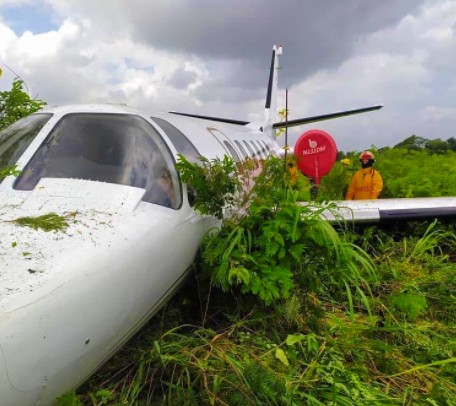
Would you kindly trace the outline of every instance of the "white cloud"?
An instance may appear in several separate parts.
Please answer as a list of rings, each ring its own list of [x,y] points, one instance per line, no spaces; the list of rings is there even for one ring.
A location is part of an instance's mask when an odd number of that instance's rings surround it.
[[[4,55],[6,51],[10,46],[17,38],[13,30],[12,30],[7,26],[3,24],[0,21],[0,39],[1,37],[0,46],[0,58],[4,59]]]
[[[198,24],[187,23],[192,14],[181,15],[188,7],[178,1],[171,9],[164,0],[145,7],[142,2],[128,2],[72,0],[44,0],[61,19],[58,29],[40,34],[28,31],[18,36],[10,28],[7,21],[0,22],[0,63],[7,64],[24,79],[32,92],[52,104],[84,102],[121,102],[154,110],[177,110],[242,119],[257,119],[262,116],[270,56],[265,52],[262,63],[257,63],[258,49],[271,49],[260,26],[252,26],[243,43],[236,42],[236,32],[224,30],[223,18],[213,10],[191,10],[198,14]],[[422,7],[396,20],[387,18],[384,25],[371,32],[353,30],[355,41],[348,47],[341,43],[347,36],[337,37],[338,30],[330,30],[321,47],[307,48],[309,41],[295,41],[288,48],[285,42],[280,82],[289,86],[290,119],[383,103],[386,107],[381,111],[311,125],[332,131],[341,149],[362,149],[374,144],[378,146],[395,144],[413,133],[429,138],[454,136],[450,131],[455,127],[456,91],[456,0],[427,0]],[[216,50],[212,59],[205,53],[195,53],[200,47],[180,40],[190,48],[178,46],[180,26],[163,24],[171,15],[174,22],[181,17],[186,31],[195,30],[194,38],[203,36],[208,45],[212,39],[208,33],[216,33],[210,45]],[[147,26],[160,23],[160,27],[167,30],[156,38],[170,35],[170,49],[154,40],[138,39],[138,31]],[[308,72],[310,66],[324,66],[313,62],[322,55],[329,61],[324,69],[315,70],[301,82],[290,82],[290,72],[299,72],[300,67]],[[237,21],[244,27],[252,16],[247,13],[227,16],[231,27]],[[14,75],[5,69],[0,82],[0,88],[7,88]],[[344,46],[346,54],[330,57],[338,45]],[[280,25],[282,33],[295,32],[291,22],[286,26]],[[0,0],[0,6],[13,5],[8,1]],[[211,20],[207,26],[201,13]],[[334,9],[341,13],[340,7],[334,2]],[[337,21],[337,15],[331,15],[332,21]],[[237,48],[245,49],[235,56]],[[227,46],[226,58],[221,56]],[[369,18],[376,14],[366,13]]]
[[[51,104],[86,102],[123,102],[140,107],[172,108],[169,101],[176,101],[179,96],[188,100],[182,105],[197,104],[196,100],[189,98],[189,92],[199,86],[207,72],[203,64],[196,58],[190,58],[174,54],[172,57],[167,53],[142,44],[137,44],[127,37],[97,38],[98,28],[89,19],[85,18],[80,20],[66,19],[58,30],[36,35],[28,31],[19,36],[5,26],[0,24],[0,31],[7,40],[1,42],[0,55],[3,63],[8,65],[25,80],[32,93],[39,89],[39,96]],[[185,89],[179,91],[167,85],[167,81],[174,73],[182,68],[194,74],[195,80]],[[2,86],[6,88],[4,76]],[[12,80],[12,75],[7,79]]]
[[[406,17],[396,26],[379,31],[360,40],[351,58],[335,69],[317,73],[302,83],[290,89],[293,102],[292,114],[299,117],[301,113],[313,115],[383,103],[385,109],[360,116],[354,116],[319,124],[312,126],[332,131],[341,149],[364,149],[373,144],[378,147],[395,144],[414,133],[427,138],[448,138],[452,136],[456,123],[456,80],[453,74],[456,67],[456,38],[453,30],[456,25],[456,1],[451,1],[431,2],[416,15]]]

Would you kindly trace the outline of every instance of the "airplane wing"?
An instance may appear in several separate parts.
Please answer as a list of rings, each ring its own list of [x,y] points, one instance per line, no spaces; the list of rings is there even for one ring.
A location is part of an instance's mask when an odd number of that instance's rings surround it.
[[[342,201],[330,202],[335,204],[335,209],[327,209],[322,214],[329,222],[351,221],[355,223],[378,223],[419,220],[456,217],[456,197],[431,197],[429,198],[400,198],[392,199],[360,200]],[[304,205],[307,203],[300,203]]]
[[[225,118],[215,117],[185,113],[171,111],[168,113],[178,115],[195,118],[220,122],[238,125],[242,125],[243,126],[248,124],[251,122],[231,119]]]
[[[368,112],[381,109],[384,106],[380,105],[375,106],[350,110],[327,114],[302,118],[291,120],[284,122],[278,122],[273,124],[273,128],[277,128],[292,127],[300,125],[342,117],[352,115]],[[245,126],[251,122],[245,121],[233,119],[201,115],[171,111],[169,113],[183,116],[207,120],[232,124]]]
[[[272,128],[277,128],[292,127],[305,124],[327,120],[346,116],[368,112],[381,109],[384,106],[380,105],[375,106],[350,110],[333,113],[316,116],[308,117],[281,122],[274,123]]]

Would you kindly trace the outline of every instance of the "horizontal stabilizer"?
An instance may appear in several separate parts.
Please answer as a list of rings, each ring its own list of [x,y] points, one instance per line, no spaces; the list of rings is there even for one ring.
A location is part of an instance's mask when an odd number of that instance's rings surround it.
[[[350,110],[333,113],[310,117],[291,120],[287,122],[279,122],[273,124],[273,128],[277,128],[292,127],[305,124],[327,120],[346,116],[368,112],[380,109],[384,106],[381,105],[374,106],[365,108]]]
[[[239,125],[246,125],[250,123],[247,121],[243,121],[225,118],[207,116],[184,113],[170,111],[169,113],[183,116],[201,119],[232,124]]]

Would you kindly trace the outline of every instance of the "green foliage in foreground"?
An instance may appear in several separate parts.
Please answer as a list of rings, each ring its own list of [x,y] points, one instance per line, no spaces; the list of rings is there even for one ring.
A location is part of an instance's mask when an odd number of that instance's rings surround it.
[[[176,166],[180,173],[182,182],[187,184],[197,191],[195,205],[195,209],[205,214],[213,215],[221,220],[223,216],[223,208],[227,206],[231,206],[236,204],[236,194],[241,188],[239,177],[231,175],[236,172],[235,162],[226,155],[222,161],[212,161],[201,156],[199,164],[193,164],[180,155],[180,159]]]
[[[240,197],[239,201],[245,203],[234,210],[232,206],[236,200],[232,198],[227,202],[230,206],[230,216],[223,222],[220,232],[209,235],[204,243],[201,266],[210,277],[212,285],[225,291],[236,290],[243,294],[253,294],[268,306],[277,300],[288,298],[298,286],[307,291],[334,295],[340,286],[347,286],[347,292],[353,293],[349,285],[357,286],[355,293],[362,294],[359,284],[368,285],[367,279],[375,279],[372,265],[367,255],[335,231],[333,227],[319,217],[322,209],[314,205],[305,206],[297,204],[298,192],[288,187],[283,163],[279,158],[271,157],[263,163],[263,169],[256,179],[252,190],[244,191],[238,182],[239,174],[228,158],[223,161],[210,162],[202,159],[202,165],[188,163],[180,168],[183,178],[192,179],[191,173],[201,173],[202,168],[222,168],[215,172],[218,183],[224,187],[217,189],[212,188],[211,173],[207,172],[207,181],[200,181],[192,185],[197,188],[197,195],[210,196],[204,191],[209,188],[219,191],[221,196],[217,196],[213,201],[221,201],[227,189],[224,185],[231,185],[230,192]],[[211,212],[207,206],[205,214],[219,215],[220,206],[214,206],[217,212]],[[225,176],[220,179],[219,173]]]
[[[153,321],[96,376],[79,391],[77,399],[86,405],[102,404],[155,405],[354,405],[455,405],[456,351],[456,266],[451,259],[455,254],[453,233],[442,232],[434,226],[428,234],[429,239],[415,237],[392,239],[385,233],[368,229],[353,237],[367,246],[377,262],[378,282],[371,284],[373,296],[369,297],[370,315],[361,300],[355,300],[352,306],[348,296],[335,300],[325,295],[296,292],[289,298],[267,308],[254,301],[237,297],[237,302],[219,291],[207,291],[204,277],[200,274]],[[410,315],[406,307],[398,308],[390,300],[401,295],[408,298],[408,305],[420,307],[424,299],[428,306],[420,312]],[[94,401],[95,394],[102,389],[111,393],[113,399],[104,403]],[[412,295],[422,298],[414,304]],[[196,291],[200,292],[198,299],[192,300]]]
[[[10,175],[16,176],[20,175],[21,171],[20,171],[15,167],[17,166],[11,166],[13,167],[8,167],[0,168],[0,181],[1,181],[8,176],[12,176]]]
[[[21,118],[26,116],[43,108],[47,103],[38,99],[32,99],[23,89],[24,81],[16,77],[13,82],[11,90],[7,91],[0,91],[0,131]]]
[[[219,233],[210,235],[205,242],[194,280],[126,347],[79,391],[59,400],[61,405],[168,405],[456,405],[456,335],[456,245],[453,225],[428,224],[424,227],[414,224],[407,230],[369,228],[353,230],[335,229],[319,220],[315,213],[317,206],[308,211],[295,203],[295,193],[288,187],[285,174],[279,171],[281,164],[271,159],[247,200],[238,196],[242,204],[238,212],[231,210]],[[210,165],[225,165],[222,161]]]

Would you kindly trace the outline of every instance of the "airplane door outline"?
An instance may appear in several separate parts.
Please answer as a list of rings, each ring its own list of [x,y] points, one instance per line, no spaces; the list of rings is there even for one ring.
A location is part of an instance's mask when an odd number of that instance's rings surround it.
[[[207,127],[207,129],[214,137],[219,143],[222,147],[225,152],[225,154],[231,157],[236,160],[241,161],[242,159],[243,154],[239,151],[238,152],[237,147],[235,147],[231,141],[224,133],[217,129],[212,127]],[[227,148],[224,144],[224,142],[228,142],[228,143],[233,149],[236,153],[237,157],[232,156],[232,154]]]

